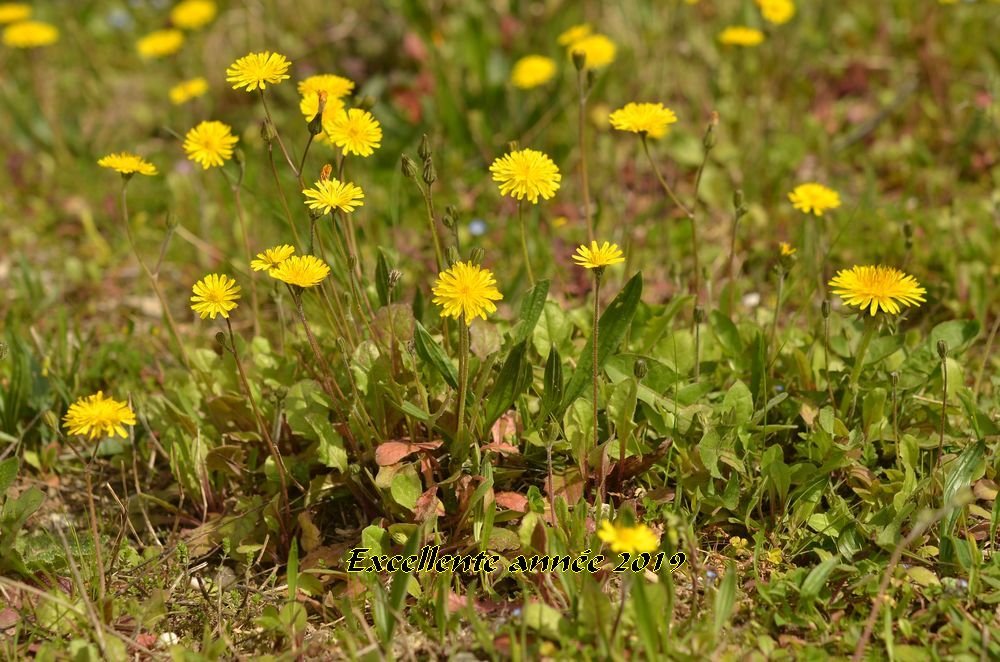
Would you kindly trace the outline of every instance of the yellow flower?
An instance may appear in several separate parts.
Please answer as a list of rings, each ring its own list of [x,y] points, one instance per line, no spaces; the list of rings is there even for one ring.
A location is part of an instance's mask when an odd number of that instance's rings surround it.
[[[2,40],[4,44],[9,47],[27,49],[42,47],[56,43],[59,38],[59,30],[54,26],[45,22],[28,20],[10,24],[3,31]]]
[[[324,214],[330,213],[334,208],[348,213],[353,212],[356,207],[363,206],[364,193],[361,188],[349,182],[342,182],[334,179],[316,181],[314,188],[304,190],[303,193],[306,198],[306,204],[312,209],[322,210]]]
[[[0,24],[4,24],[27,20],[32,15],[32,7],[24,3],[0,3]]]
[[[917,307],[925,300],[922,295],[926,293],[913,276],[907,275],[894,267],[880,266],[856,266],[847,270],[840,270],[829,283],[833,290],[847,305],[859,307],[862,312],[868,308],[873,317],[880,308],[887,313],[895,315],[901,311],[900,304]]]
[[[582,53],[584,57],[584,66],[588,69],[595,69],[603,67],[613,62],[616,54],[616,44],[603,34],[593,34],[574,43],[569,48],[569,54],[571,58],[574,53]]]
[[[340,112],[334,120],[331,127],[327,132],[329,138],[337,147],[341,147],[344,155],[353,154],[365,157],[369,156],[379,147],[382,136],[382,131],[378,122],[368,111],[353,108],[348,110]]]
[[[780,242],[779,245],[780,255],[784,257],[789,257],[794,255],[798,250],[786,242]]]
[[[250,266],[255,271],[271,271],[294,254],[295,250],[293,246],[289,245],[280,245],[275,247],[267,249],[263,252],[257,254],[257,259],[251,261]]]
[[[729,544],[734,550],[738,552],[746,549],[748,545],[747,539],[738,536],[734,536],[729,539]]]
[[[191,297],[191,309],[198,313],[202,320],[209,316],[214,320],[218,314],[225,318],[229,318],[229,312],[238,306],[236,300],[240,298],[240,289],[235,280],[224,274],[209,274],[194,285],[193,290],[195,296]]]
[[[320,259],[312,255],[291,256],[269,271],[269,275],[285,283],[305,288],[313,287],[322,281],[330,272],[329,266]]]
[[[532,203],[537,203],[539,196],[546,200],[552,198],[560,186],[561,175],[555,163],[543,152],[530,149],[521,149],[497,158],[490,167],[494,182],[498,182],[501,195],[508,195],[519,200],[526,199]]]
[[[614,525],[609,520],[604,520],[598,534],[599,538],[610,545],[612,551],[632,554],[641,553],[653,553],[659,548],[659,538],[648,526],[641,524],[633,527]]]
[[[496,282],[492,272],[473,263],[460,261],[455,263],[448,269],[440,273],[432,291],[434,296],[432,302],[442,307],[441,316],[462,319],[470,326],[474,317],[480,317],[485,320],[488,313],[493,313],[497,309],[493,301],[501,300],[503,296],[496,287]]]
[[[238,142],[238,138],[232,134],[230,126],[218,121],[203,121],[186,133],[183,147],[189,159],[199,164],[205,169],[215,166],[222,166],[226,160],[232,159],[234,145]]]
[[[823,216],[825,211],[835,209],[841,206],[841,200],[837,192],[823,185],[816,183],[807,183],[796,186],[788,196],[795,209],[818,216]]]
[[[179,28],[190,30],[196,30],[211,22],[215,18],[217,11],[216,4],[209,0],[184,0],[175,6],[170,13],[170,19],[172,24]]]
[[[108,154],[97,161],[99,166],[115,170],[125,176],[130,176],[136,173],[148,176],[157,175],[157,170],[155,166],[139,156],[128,152]]]
[[[325,91],[330,99],[341,98],[348,95],[353,91],[355,84],[352,80],[338,75],[330,74],[316,74],[308,77],[298,82],[297,88],[299,93],[305,97],[311,94],[315,94],[321,91]]]
[[[564,46],[569,46],[576,43],[592,34],[592,27],[588,24],[580,24],[571,27],[559,35],[557,39],[558,44]]]
[[[764,38],[764,34],[759,30],[743,26],[732,26],[726,28],[719,34],[718,38],[720,42],[726,45],[741,46],[747,47],[756,46],[763,42]]]
[[[246,88],[247,93],[258,89],[264,90],[268,84],[274,85],[291,77],[286,73],[291,64],[284,55],[267,51],[251,53],[238,59],[226,69],[227,81],[232,83],[233,89]]]
[[[180,105],[191,99],[204,95],[208,89],[208,82],[202,77],[197,77],[179,83],[170,88],[169,93],[169,98],[174,105]]]
[[[544,84],[553,78],[556,72],[556,63],[550,58],[539,55],[529,55],[519,59],[514,65],[511,74],[511,81],[514,86],[523,89],[530,89]]]
[[[330,142],[327,133],[334,128],[334,122],[344,110],[343,99],[332,97],[328,94],[324,109],[322,120],[321,119],[323,132],[317,135],[316,139],[322,142]],[[311,92],[304,95],[300,101],[300,110],[307,122],[312,120],[319,111],[319,93],[315,92]]]
[[[630,102],[623,107],[609,114],[609,121],[614,128],[621,131],[630,131],[636,133],[644,133],[653,138],[659,138],[665,135],[669,129],[669,125],[677,122],[677,116],[671,109],[664,107],[662,103],[640,103]]]
[[[165,29],[152,32],[136,41],[136,49],[143,59],[151,59],[165,57],[174,54],[180,50],[184,41],[184,34],[179,29]]]
[[[583,245],[579,246],[572,258],[577,265],[589,269],[602,269],[607,266],[624,262],[623,254],[617,245],[605,241],[600,247],[596,241],[592,241],[590,246]]]
[[[135,425],[136,421],[135,414],[127,403],[104,397],[102,391],[98,391],[96,394],[81,398],[71,405],[64,417],[64,427],[70,435],[87,436],[92,440],[105,437],[119,436],[123,438],[129,437],[124,425]]]
[[[793,18],[796,8],[793,0],[754,0],[759,8],[764,19],[773,24],[778,25],[784,24]]]
[[[783,553],[781,549],[777,548],[773,548],[766,553],[766,558],[771,564],[778,565],[783,562]]]

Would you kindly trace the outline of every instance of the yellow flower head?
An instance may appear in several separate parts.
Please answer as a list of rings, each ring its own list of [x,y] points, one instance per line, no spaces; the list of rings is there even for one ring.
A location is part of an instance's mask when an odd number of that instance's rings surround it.
[[[380,125],[370,112],[355,108],[338,113],[327,133],[330,140],[338,147],[342,148],[343,155],[354,154],[365,157],[369,156],[379,147],[382,136],[382,131]]]
[[[295,250],[293,246],[289,245],[280,245],[275,247],[267,249],[263,252],[257,254],[257,259],[252,260],[250,264],[251,268],[255,271],[270,271],[274,269],[294,254]]]
[[[593,31],[589,24],[580,24],[571,27],[559,35],[557,39],[558,44],[564,46],[570,46],[591,35]]]
[[[780,565],[783,561],[783,551],[779,548],[771,548],[766,554],[766,558],[771,564],[776,565]]]
[[[227,319],[230,312],[238,306],[236,302],[240,297],[239,293],[241,288],[237,285],[235,280],[224,274],[209,274],[194,285],[193,290],[195,296],[191,297],[191,309],[198,313],[202,320],[209,316],[214,320],[218,314]]]
[[[735,46],[750,47],[756,46],[763,42],[764,38],[764,34],[760,30],[744,26],[733,26],[725,28],[719,35],[718,38],[722,44]]]
[[[630,102],[623,107],[609,114],[609,121],[614,128],[621,131],[630,131],[636,133],[643,133],[654,138],[659,138],[665,135],[669,129],[669,125],[677,122],[677,116],[671,109],[664,107],[662,103],[640,103]]]
[[[201,77],[197,77],[179,83],[170,88],[169,93],[170,101],[175,105],[180,105],[194,98],[204,95],[208,89],[208,84],[205,78]]]
[[[0,3],[0,24],[12,23],[27,20],[32,15],[32,7],[25,3]]]
[[[338,75],[330,74],[316,74],[308,77],[298,82],[297,88],[299,93],[304,96],[322,91],[327,93],[329,99],[333,99],[345,97],[353,91],[355,84],[352,80]]]
[[[226,71],[226,80],[232,84],[233,89],[245,88],[248,93],[258,89],[264,90],[268,84],[274,85],[291,77],[286,73],[291,64],[284,55],[267,51],[251,53],[236,60]]]
[[[748,547],[748,543],[747,539],[737,536],[732,536],[729,540],[729,544],[735,551],[739,551],[744,550]]]
[[[633,527],[614,525],[609,520],[604,520],[598,534],[599,538],[610,545],[612,551],[632,554],[643,553],[652,553],[659,549],[659,538],[648,526],[641,524]]]
[[[796,8],[793,0],[755,0],[765,20],[776,25],[780,25],[789,21],[795,14]]]
[[[514,86],[523,89],[530,89],[544,84],[550,81],[556,73],[556,63],[550,58],[539,55],[529,55],[519,59],[514,65],[511,74],[511,81]]]
[[[306,204],[312,209],[320,210],[325,214],[330,213],[334,208],[349,213],[354,211],[356,207],[363,206],[364,193],[361,188],[349,182],[341,182],[333,178],[325,180],[320,180],[315,183],[314,188],[304,190],[303,193],[306,198]]]
[[[322,281],[330,272],[329,266],[320,259],[312,255],[291,256],[281,262],[278,266],[268,272],[270,276],[288,284],[306,288],[313,287]]]
[[[102,391],[98,391],[96,394],[81,398],[71,405],[64,417],[64,427],[70,435],[87,436],[92,440],[116,435],[125,438],[129,437],[124,425],[135,425],[136,421],[135,414],[127,403],[104,397]]]
[[[798,250],[786,242],[780,242],[779,247],[780,255],[783,257],[790,257],[794,255]]]
[[[196,30],[208,24],[215,18],[217,11],[216,4],[210,0],[184,0],[175,6],[170,13],[171,23],[178,28],[190,30]]]
[[[597,69],[606,66],[614,61],[616,53],[616,44],[606,36],[598,33],[586,37],[572,44],[568,49],[571,60],[574,53],[581,53],[584,57],[584,66],[588,69]]]
[[[228,125],[218,121],[203,121],[186,133],[183,147],[189,159],[199,164],[205,169],[215,166],[222,166],[224,162],[232,158],[235,144],[238,142],[238,138],[232,134],[231,129]]]
[[[880,266],[855,266],[851,269],[841,270],[829,283],[833,290],[848,306],[858,306],[863,313],[867,308],[873,317],[880,309],[889,314],[896,315],[901,311],[900,305],[918,307],[920,303],[925,301],[923,296],[926,292],[913,276],[907,275],[894,267]]]
[[[617,245],[605,241],[600,247],[596,241],[592,241],[590,246],[583,245],[579,246],[576,252],[572,257],[576,264],[587,269],[602,269],[608,266],[624,262],[623,254]]]
[[[176,29],[166,29],[155,31],[139,39],[136,43],[137,50],[141,57],[145,59],[161,58],[177,53],[181,48],[184,42],[184,33]]]
[[[520,200],[525,199],[534,204],[538,202],[539,195],[546,200],[552,198],[560,186],[561,176],[555,163],[545,153],[532,149],[522,149],[507,154],[495,160],[490,167],[493,180],[499,184],[500,193]]]
[[[469,325],[476,316],[485,320],[488,313],[493,313],[497,309],[494,301],[502,300],[503,296],[497,288],[493,273],[489,270],[472,263],[458,261],[448,269],[440,273],[432,291],[434,296],[432,302],[442,307],[441,316],[462,319]]]
[[[827,187],[817,183],[806,183],[797,186],[788,196],[795,209],[807,214],[811,213],[817,216],[823,216],[824,212],[841,207],[841,201],[838,193]]]
[[[148,176],[157,175],[157,170],[155,166],[139,156],[128,152],[122,152],[120,153],[113,153],[103,157],[97,161],[99,166],[115,170],[125,176],[130,176],[136,173]]]
[[[56,43],[59,38],[59,30],[53,25],[39,21],[27,20],[10,24],[3,31],[2,40],[4,45],[13,48],[29,49],[47,46]]]

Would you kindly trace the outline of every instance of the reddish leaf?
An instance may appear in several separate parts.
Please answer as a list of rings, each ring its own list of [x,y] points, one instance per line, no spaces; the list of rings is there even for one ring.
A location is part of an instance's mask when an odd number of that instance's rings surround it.
[[[422,451],[426,451],[435,449],[442,445],[443,441],[421,442],[402,441],[389,441],[379,445],[376,449],[375,454],[376,463],[380,466],[386,466],[398,463],[410,455]]]
[[[528,511],[528,501],[526,497],[518,493],[507,491],[505,492],[497,492],[495,495],[495,501],[498,506],[508,509],[524,513]]]
[[[424,522],[436,516],[443,516],[445,512],[443,505],[436,496],[438,488],[433,486],[418,497],[413,510],[416,521],[420,522]]]

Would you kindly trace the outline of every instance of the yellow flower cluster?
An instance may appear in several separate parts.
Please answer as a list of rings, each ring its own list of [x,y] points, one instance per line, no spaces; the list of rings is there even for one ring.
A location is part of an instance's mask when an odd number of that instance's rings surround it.
[[[595,33],[589,24],[580,24],[572,27],[562,33],[557,40],[559,44],[565,46],[570,60],[576,55],[583,57],[583,66],[588,69],[597,69],[605,67],[614,61],[617,49],[615,43],[605,35],[600,33]]]

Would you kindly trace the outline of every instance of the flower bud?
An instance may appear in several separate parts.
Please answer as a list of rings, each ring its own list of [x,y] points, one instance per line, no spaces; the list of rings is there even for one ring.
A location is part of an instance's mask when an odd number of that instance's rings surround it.
[[[937,353],[941,359],[945,359],[947,355],[948,351],[948,347],[946,341],[943,339],[939,339],[937,342]]]
[[[572,60],[575,67],[577,71],[581,71],[585,67],[586,61],[586,55],[584,51],[578,50],[574,50],[572,53]]]
[[[401,158],[401,170],[404,176],[411,179],[416,176],[416,165],[412,159],[408,155],[404,154]]]
[[[824,299],[821,306],[821,310],[823,318],[825,319],[829,318],[831,311],[831,304],[829,299]]]
[[[449,246],[447,250],[447,261],[449,265],[452,265],[462,260],[457,250],[454,246]]]
[[[703,146],[707,151],[712,149],[716,145],[715,123],[710,122],[707,127],[703,139]]]
[[[633,368],[633,373],[636,378],[640,380],[644,378],[648,373],[648,367],[647,363],[644,359],[640,358],[635,361]]]
[[[742,189],[735,189],[733,196],[733,206],[739,216],[740,210],[744,208],[744,194]]]
[[[519,142],[516,140],[512,140],[507,143],[507,148],[508,152],[513,152],[519,150]]]
[[[485,256],[485,250],[481,247],[476,247],[471,251],[470,256],[470,261],[474,264],[481,264]]]
[[[323,116],[327,100],[327,92],[322,90],[317,93],[318,99],[318,112],[308,121],[308,129],[311,135],[315,136],[323,132]]]
[[[694,319],[697,324],[700,324],[704,322],[706,317],[705,312],[702,306],[699,305],[694,308]]]
[[[421,159],[428,160],[432,155],[432,150],[427,135],[423,134],[420,144],[418,148],[418,155]]]
[[[261,137],[265,142],[269,144],[274,141],[277,134],[273,125],[269,119],[265,119],[262,123],[261,128]]]
[[[453,229],[457,222],[457,217],[453,206],[449,205],[446,209],[441,220],[445,227],[449,229]]]
[[[357,107],[362,110],[367,111],[371,110],[375,104],[375,100],[371,95],[366,95],[358,100]]]
[[[430,158],[426,158],[423,165],[422,177],[423,181],[428,185],[432,184],[436,181],[437,177],[433,162]]]
[[[912,238],[913,232],[913,227],[911,222],[908,219],[903,226],[903,230],[904,236],[908,239]]]
[[[892,371],[889,375],[891,385],[895,388],[897,387],[899,382],[900,376],[898,371]]]
[[[394,290],[400,281],[402,277],[402,272],[397,269],[391,269],[388,274],[388,286],[390,291]]]
[[[226,336],[222,331],[218,331],[215,335],[216,342],[220,344],[224,349],[229,349]]]

